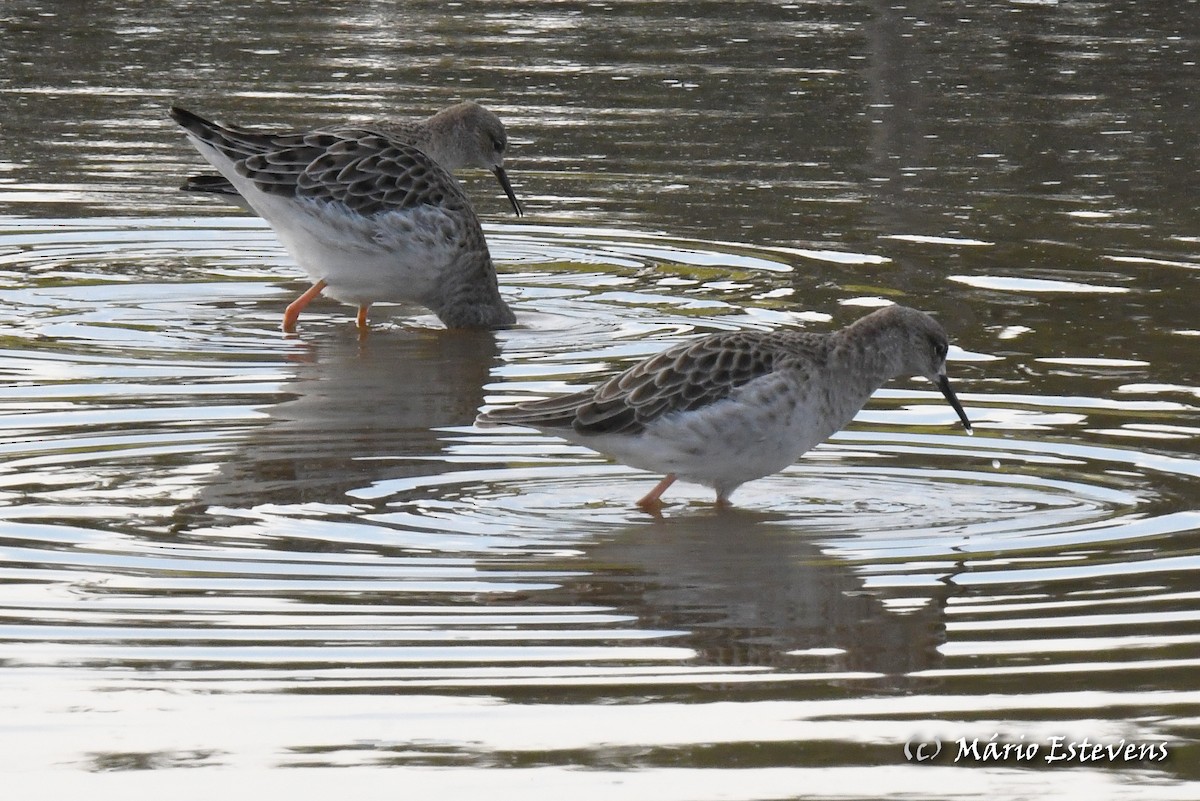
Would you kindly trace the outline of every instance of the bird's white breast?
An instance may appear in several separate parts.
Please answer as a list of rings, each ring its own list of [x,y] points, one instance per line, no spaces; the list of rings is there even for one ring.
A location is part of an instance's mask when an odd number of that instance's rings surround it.
[[[817,398],[808,391],[808,383],[800,383],[788,373],[775,373],[755,380],[734,391],[729,397],[693,411],[670,413],[649,424],[639,436],[608,435],[577,440],[635,467],[661,473],[673,473],[681,478],[713,487],[729,487],[782,470],[840,427],[830,417],[819,413]]]
[[[303,199],[276,198],[266,195],[259,203],[261,215],[272,223],[280,239],[313,281],[324,280],[327,284],[326,294],[347,303],[365,304],[377,301],[410,301],[426,304],[435,294],[441,277],[457,258],[457,221],[442,208],[431,206],[418,206],[410,209],[382,212],[366,218],[341,204]]]

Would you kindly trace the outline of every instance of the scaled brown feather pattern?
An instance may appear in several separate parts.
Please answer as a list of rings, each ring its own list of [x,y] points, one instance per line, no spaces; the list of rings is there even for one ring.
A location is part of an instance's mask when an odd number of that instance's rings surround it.
[[[723,332],[682,343],[639,363],[595,387],[571,394],[489,411],[486,416],[491,422],[575,430],[582,434],[633,434],[644,430],[647,424],[667,413],[699,409],[728,397],[734,390],[785,365],[796,365],[799,354],[806,354],[809,366],[824,362],[825,335],[798,332]]]

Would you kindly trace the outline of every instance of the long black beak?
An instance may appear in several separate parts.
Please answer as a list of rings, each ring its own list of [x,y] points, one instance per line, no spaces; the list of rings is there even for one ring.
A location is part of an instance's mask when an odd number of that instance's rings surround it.
[[[941,375],[938,379],[937,385],[962,422],[964,427],[967,432],[972,432],[972,426],[960,403],[951,387],[947,376]]]
[[[504,169],[500,166],[495,166],[493,171],[498,180],[511,203],[515,212],[518,217],[522,216],[523,211],[517,199]]]

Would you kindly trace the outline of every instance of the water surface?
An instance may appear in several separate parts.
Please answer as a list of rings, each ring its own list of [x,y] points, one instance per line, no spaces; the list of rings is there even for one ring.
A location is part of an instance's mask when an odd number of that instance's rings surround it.
[[[0,426],[0,764],[29,797],[234,793],[254,780],[306,798],[342,789],[347,777],[442,797],[611,798],[1178,798],[1195,797],[1200,613],[1194,540],[1200,529],[1200,379],[1194,306],[1200,257],[1191,197],[1196,162],[1194,4],[1017,3],[956,7],[922,3],[488,3],[486,7],[287,2],[139,8],[97,2],[86,18],[33,2],[0,12],[4,144],[0,150]],[[379,305],[368,340],[355,338],[351,309],[321,300],[290,339],[277,332],[282,309],[305,285],[264,222],[174,189],[200,162],[163,113],[173,99],[233,122],[286,124],[428,112],[464,97],[487,103],[510,124],[510,173],[530,215],[514,221],[489,175],[464,175],[520,326],[492,334],[449,333],[422,309]],[[676,485],[661,519],[629,505],[658,479],[528,430],[473,428],[479,407],[586,385],[624,364],[700,332],[788,327],[827,332],[888,301],[935,312],[953,336],[950,372],[977,432],[965,437],[938,393],[918,379],[893,382],[842,432],[782,473],[742,487],[734,511],[715,511],[702,488]],[[1055,741],[1168,745],[1167,759],[1045,761]],[[992,740],[1039,745],[1034,759],[954,761],[958,743]],[[940,738],[948,750],[932,764],[909,763],[904,746]]]

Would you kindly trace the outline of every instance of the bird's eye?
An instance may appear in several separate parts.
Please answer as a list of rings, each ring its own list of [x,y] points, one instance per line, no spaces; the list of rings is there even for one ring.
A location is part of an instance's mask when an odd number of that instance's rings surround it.
[[[936,363],[940,363],[945,360],[948,350],[948,344],[932,337],[929,337],[928,341],[932,351],[933,358]]]
[[[505,149],[505,143],[499,139],[493,137],[492,141],[492,145],[495,152],[502,154]]]

